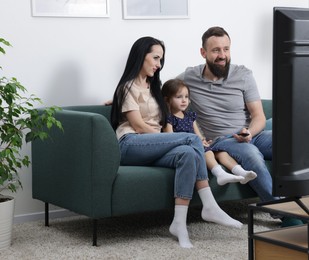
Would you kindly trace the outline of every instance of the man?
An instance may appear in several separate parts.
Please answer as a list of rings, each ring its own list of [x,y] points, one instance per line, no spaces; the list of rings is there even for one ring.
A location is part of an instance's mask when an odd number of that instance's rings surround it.
[[[272,131],[263,131],[266,121],[261,101],[255,80],[250,70],[243,66],[231,64],[230,48],[231,42],[229,35],[222,27],[211,27],[202,35],[202,46],[200,50],[202,57],[206,59],[206,64],[202,64],[194,67],[189,67],[179,77],[190,87],[191,108],[198,113],[197,121],[207,139],[213,140],[212,147],[216,150],[222,150],[226,151],[242,165],[244,169],[249,169],[257,173],[258,177],[248,183],[256,191],[262,202],[269,201],[276,199],[272,196],[272,179],[270,173],[266,167],[264,159],[272,159]],[[283,226],[297,224],[301,223],[283,223]]]

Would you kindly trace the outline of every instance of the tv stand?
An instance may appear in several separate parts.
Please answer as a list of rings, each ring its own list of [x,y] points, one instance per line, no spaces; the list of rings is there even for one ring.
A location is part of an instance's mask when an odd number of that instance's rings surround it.
[[[283,203],[288,202],[294,202],[307,213],[308,216],[309,214],[309,205],[307,205],[300,199],[303,197],[286,197],[278,200],[271,201],[271,202],[258,203],[255,205],[259,206],[268,205]]]
[[[304,197],[290,197],[269,202],[259,203],[249,205],[248,210],[248,246],[249,260],[254,260],[283,259],[287,260],[302,259],[309,259],[309,209],[309,196]],[[284,228],[280,228],[254,233],[254,212],[258,212],[256,211],[265,212],[274,215],[278,215],[284,217],[289,217],[298,219],[303,221],[304,225],[293,226]]]

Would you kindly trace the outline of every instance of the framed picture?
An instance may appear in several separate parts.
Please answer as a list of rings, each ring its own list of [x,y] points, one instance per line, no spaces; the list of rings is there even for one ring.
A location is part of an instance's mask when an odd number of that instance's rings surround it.
[[[123,0],[123,19],[185,19],[189,18],[189,0]]]
[[[109,0],[31,0],[32,14],[33,16],[54,17],[109,17]]]

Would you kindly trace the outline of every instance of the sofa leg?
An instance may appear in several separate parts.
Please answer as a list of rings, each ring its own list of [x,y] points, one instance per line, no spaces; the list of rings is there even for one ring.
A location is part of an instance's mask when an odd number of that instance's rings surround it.
[[[49,226],[49,205],[46,201],[45,204],[45,226]]]
[[[97,231],[98,221],[99,220],[95,219],[93,221],[93,246],[97,246]]]

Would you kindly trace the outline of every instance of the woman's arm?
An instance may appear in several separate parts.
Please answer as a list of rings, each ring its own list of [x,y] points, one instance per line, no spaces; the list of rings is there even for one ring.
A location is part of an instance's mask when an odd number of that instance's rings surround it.
[[[136,132],[137,133],[141,134],[146,133],[156,133],[160,132],[160,130],[149,125],[145,123],[139,111],[135,110],[132,110],[132,111],[125,112],[125,115],[129,123]]]

